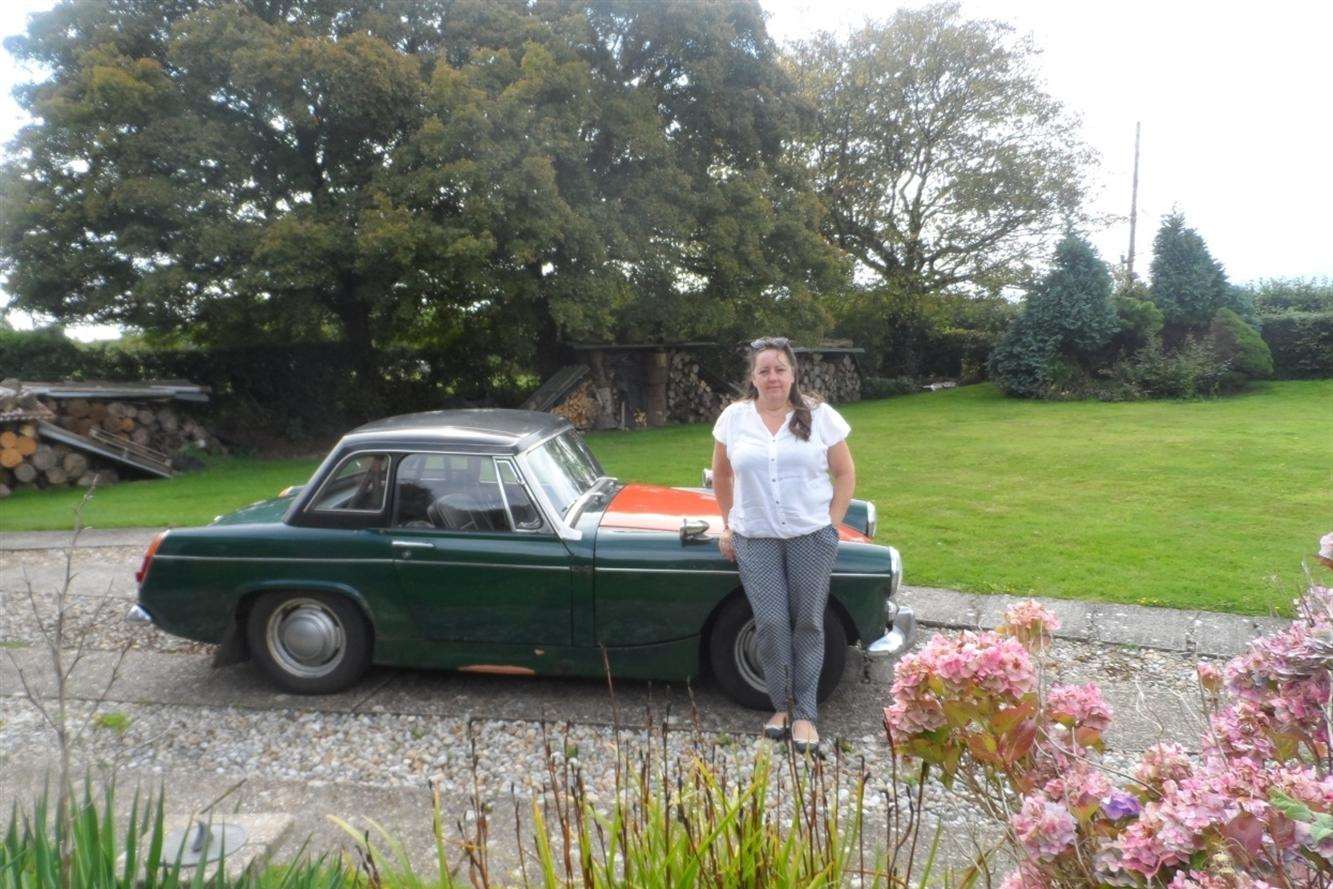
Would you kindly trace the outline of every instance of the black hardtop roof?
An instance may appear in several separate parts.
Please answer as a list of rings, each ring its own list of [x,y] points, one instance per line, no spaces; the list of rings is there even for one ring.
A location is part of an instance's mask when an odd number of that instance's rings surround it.
[[[455,409],[413,413],[375,420],[354,429],[344,436],[342,444],[410,445],[441,444],[477,451],[519,453],[543,438],[574,427],[566,418],[551,413],[511,409]]]

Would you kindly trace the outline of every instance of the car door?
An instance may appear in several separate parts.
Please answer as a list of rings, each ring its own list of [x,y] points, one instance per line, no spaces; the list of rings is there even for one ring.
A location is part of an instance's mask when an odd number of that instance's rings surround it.
[[[408,608],[425,639],[469,643],[570,645],[571,639],[572,561],[568,549],[544,520],[512,459],[487,455],[422,452],[404,455],[397,463],[391,534],[395,566]]]

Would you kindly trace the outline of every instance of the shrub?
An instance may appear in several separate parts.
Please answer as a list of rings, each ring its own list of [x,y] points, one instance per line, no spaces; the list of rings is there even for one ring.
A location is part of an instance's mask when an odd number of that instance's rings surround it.
[[[1262,318],[1262,336],[1271,353],[1276,377],[1287,378],[1333,377],[1333,310],[1317,313],[1292,311]]]
[[[1215,315],[1209,330],[1209,337],[1215,353],[1220,361],[1224,361],[1230,366],[1236,386],[1243,385],[1247,379],[1269,378],[1273,375],[1273,360],[1269,349],[1256,329],[1248,324],[1234,310],[1223,308]]]
[[[1232,382],[1230,364],[1218,359],[1211,345],[1202,340],[1187,340],[1173,352],[1165,352],[1160,343],[1156,341],[1113,367],[1114,379],[1132,387],[1144,397],[1155,398],[1189,398],[1215,395],[1227,389]]]
[[[896,755],[939,770],[942,781],[999,821],[1017,869],[1003,884],[1004,889],[1099,889],[1110,886],[1166,887],[1170,889],[1258,889],[1269,886],[1309,889],[1326,886],[1333,869],[1333,778],[1327,710],[1333,687],[1333,590],[1313,584],[1298,605],[1299,618],[1286,630],[1256,641],[1222,670],[1203,663],[1197,670],[1206,726],[1195,759],[1170,742],[1150,746],[1130,773],[1105,769],[1100,758],[1113,714],[1095,684],[1043,687],[1050,634],[1059,627],[1054,615],[1030,601],[1011,608],[997,631],[936,637],[898,663],[885,722]],[[1326,536],[1325,548],[1333,552],[1333,535]]]
[[[1118,329],[1111,342],[1111,353],[1117,355],[1127,355],[1142,349],[1159,338],[1163,325],[1164,317],[1162,312],[1152,301],[1127,293],[1115,294],[1112,301],[1118,319]]]
[[[990,378],[1008,395],[1031,398],[1042,398],[1050,387],[1052,376],[1052,364],[1056,355],[1056,349],[1050,339],[1041,335],[1024,314],[1016,320],[990,354],[988,369]]]

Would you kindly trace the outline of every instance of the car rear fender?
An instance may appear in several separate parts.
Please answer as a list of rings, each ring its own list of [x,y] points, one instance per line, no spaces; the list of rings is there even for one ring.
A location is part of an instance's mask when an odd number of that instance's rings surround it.
[[[727,596],[720,600],[704,622],[699,639],[699,661],[702,673],[712,668],[708,661],[708,641],[718,615],[731,600],[744,596],[743,588],[738,587]],[[829,605],[843,626],[849,643],[856,643],[859,639],[859,634],[845,606],[836,597],[830,596]]]
[[[375,622],[371,611],[362,594],[351,586],[334,582],[304,581],[295,582],[288,580],[265,581],[247,585],[240,590],[232,624],[229,628],[214,663],[217,666],[245,659],[248,655],[245,640],[246,636],[245,627],[251,608],[261,595],[273,591],[296,592],[317,592],[344,597],[354,603],[365,618],[371,634],[372,644],[376,634]]]

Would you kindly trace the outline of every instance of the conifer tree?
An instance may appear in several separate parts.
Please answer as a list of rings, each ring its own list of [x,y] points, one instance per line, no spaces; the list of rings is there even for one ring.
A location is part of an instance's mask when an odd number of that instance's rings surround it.
[[[1150,268],[1150,292],[1152,300],[1162,311],[1165,323],[1164,333],[1169,343],[1179,342],[1186,334],[1205,330],[1218,310],[1223,307],[1240,308],[1222,267],[1211,255],[1202,237],[1193,229],[1186,226],[1183,214],[1175,211],[1164,218],[1153,244],[1153,258]]]

